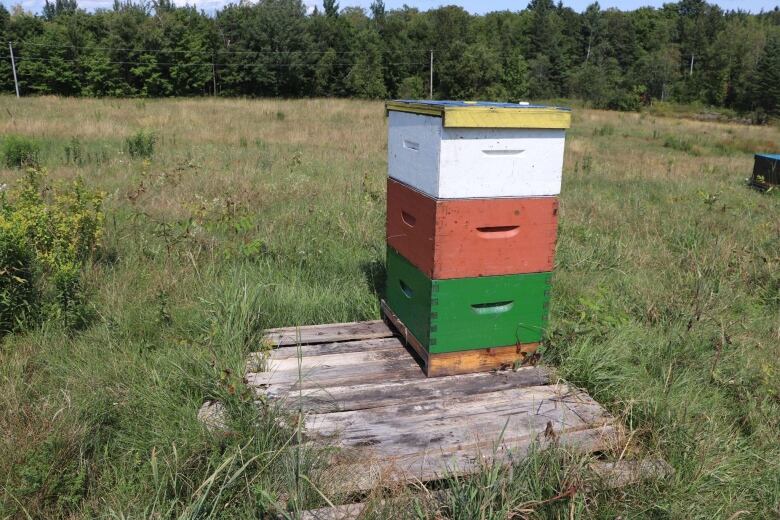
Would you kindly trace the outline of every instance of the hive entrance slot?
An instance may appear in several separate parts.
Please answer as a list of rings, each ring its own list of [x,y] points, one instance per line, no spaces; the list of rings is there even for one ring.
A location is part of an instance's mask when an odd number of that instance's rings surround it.
[[[399,284],[404,295],[408,298],[412,298],[414,294],[414,291],[406,284],[401,280],[399,280]]]
[[[404,138],[403,143],[404,148],[415,151],[419,151],[420,145],[418,142],[412,141]]]
[[[526,150],[520,149],[503,149],[505,150],[497,149],[486,149],[481,151],[483,154],[491,156],[512,156],[521,154]]]
[[[502,313],[507,312],[513,307],[513,301],[503,301],[499,302],[476,304],[471,305],[473,311],[478,314],[498,314]]]
[[[519,225],[508,225],[506,226],[492,226],[478,227],[477,230],[484,238],[506,238],[511,237],[519,233]]]

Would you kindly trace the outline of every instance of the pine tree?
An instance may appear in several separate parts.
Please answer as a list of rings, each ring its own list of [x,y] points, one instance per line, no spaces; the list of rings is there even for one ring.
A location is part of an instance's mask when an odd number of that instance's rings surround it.
[[[774,115],[780,115],[780,34],[776,33],[769,37],[756,69],[756,74],[754,96],[756,105],[768,113]]]
[[[325,16],[330,17],[334,17],[338,16],[339,10],[339,4],[334,0],[323,0],[323,7]]]
[[[0,92],[13,92],[14,88],[10,60],[10,56],[7,58],[0,59]],[[9,33],[9,28],[11,21],[11,16],[7,9],[0,3],[0,45],[4,45],[3,49],[7,51],[7,42],[11,40]]]

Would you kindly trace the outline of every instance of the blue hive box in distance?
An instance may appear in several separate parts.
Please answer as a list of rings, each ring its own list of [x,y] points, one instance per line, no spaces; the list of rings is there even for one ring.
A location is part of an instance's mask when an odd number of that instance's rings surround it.
[[[756,154],[755,159],[753,173],[751,183],[755,186],[765,189],[780,185],[780,154]]]

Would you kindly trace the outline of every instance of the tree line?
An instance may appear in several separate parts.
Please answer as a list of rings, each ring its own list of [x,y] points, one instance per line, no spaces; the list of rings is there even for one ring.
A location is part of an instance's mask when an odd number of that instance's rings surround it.
[[[336,0],[326,0],[310,13],[300,0],[262,0],[230,4],[210,14],[192,7],[176,7],[171,0],[136,3],[132,0],[115,0],[112,8],[87,12],[78,7],[76,0],[48,0],[41,14],[31,14],[16,6],[9,11],[0,5],[0,39],[13,43],[22,94],[81,96],[331,96],[423,98],[428,96],[431,50],[434,64],[433,93],[438,98],[503,100],[580,98],[598,107],[630,110],[655,100],[694,102],[763,114],[777,114],[780,109],[780,9],[754,14],[742,11],[727,11],[701,0],[688,0],[629,11],[602,8],[596,2],[580,13],[552,0],[531,0],[525,9],[474,15],[455,5],[422,11],[412,7],[388,10],[381,0],[375,0],[368,10],[352,7],[340,8]],[[0,91],[14,92],[9,51],[0,59]]]

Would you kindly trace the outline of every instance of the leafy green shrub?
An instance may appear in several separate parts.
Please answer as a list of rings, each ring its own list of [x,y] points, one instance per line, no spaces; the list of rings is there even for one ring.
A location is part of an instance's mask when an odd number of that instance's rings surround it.
[[[143,129],[126,138],[126,144],[128,152],[132,158],[149,158],[153,157],[155,145],[157,141],[157,135],[152,131]]]
[[[635,86],[630,90],[616,90],[606,103],[606,108],[621,111],[640,111],[643,105],[643,101],[646,96],[646,88],[642,85]]]
[[[35,140],[23,136],[9,135],[3,140],[2,151],[6,166],[10,168],[20,168],[28,166],[35,167],[39,164],[40,146]]]
[[[81,285],[81,275],[85,263],[92,256],[102,234],[104,216],[101,209],[103,194],[89,190],[79,178],[71,186],[43,190],[42,181],[46,173],[30,168],[19,185],[0,200],[0,271],[11,276],[4,276],[0,282],[0,333],[10,332],[37,316],[60,318],[69,326],[76,327],[83,325],[87,317],[85,302]]]
[[[14,228],[0,225],[0,336],[19,327],[32,318],[35,312],[34,305],[39,299],[37,292],[38,271],[35,260],[35,253],[23,236]]]

